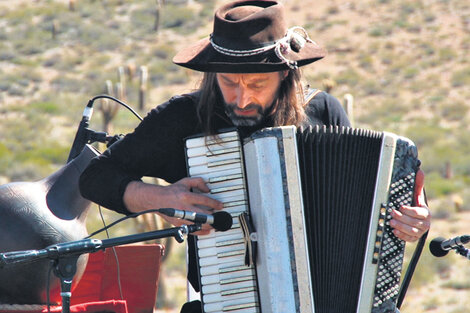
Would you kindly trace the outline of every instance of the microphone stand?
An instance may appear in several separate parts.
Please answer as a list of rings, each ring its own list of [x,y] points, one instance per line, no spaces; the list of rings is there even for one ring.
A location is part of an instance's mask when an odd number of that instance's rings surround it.
[[[48,258],[53,261],[54,273],[60,280],[61,285],[62,313],[70,313],[70,306],[72,281],[77,269],[77,262],[80,255],[86,253],[92,253],[104,249],[115,246],[169,237],[173,237],[181,244],[184,240],[184,236],[201,229],[201,224],[192,224],[190,225],[184,225],[167,229],[101,240],[97,239],[85,239],[52,245],[41,250],[31,250],[0,253],[0,266],[18,263],[25,263],[44,258]]]
[[[463,245],[460,245],[455,248],[454,249],[457,254],[461,255],[470,260],[470,250],[465,248]]]

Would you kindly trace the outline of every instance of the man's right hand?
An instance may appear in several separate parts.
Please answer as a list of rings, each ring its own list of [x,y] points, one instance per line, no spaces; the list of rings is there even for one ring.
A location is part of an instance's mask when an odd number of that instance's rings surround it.
[[[184,178],[168,186],[163,186],[145,183],[140,181],[133,181],[127,185],[124,195],[124,202],[127,208],[131,212],[139,212],[152,209],[171,208],[208,214],[212,214],[214,210],[220,210],[224,207],[222,203],[203,194],[210,191],[206,184],[202,178]],[[176,226],[180,226],[191,222],[184,220],[159,214],[161,216],[170,223]],[[194,233],[196,235],[206,235],[213,229],[210,225],[204,224],[201,231]]]

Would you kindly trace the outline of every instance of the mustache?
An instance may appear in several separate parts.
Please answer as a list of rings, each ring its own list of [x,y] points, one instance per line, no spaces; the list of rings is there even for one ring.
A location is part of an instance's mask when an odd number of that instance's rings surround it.
[[[235,103],[226,103],[226,109],[227,109],[232,112],[236,109],[240,111],[243,111],[256,110],[258,114],[263,114],[264,112],[263,108],[259,104],[253,103],[251,103],[247,105],[243,108],[239,108],[237,104]]]

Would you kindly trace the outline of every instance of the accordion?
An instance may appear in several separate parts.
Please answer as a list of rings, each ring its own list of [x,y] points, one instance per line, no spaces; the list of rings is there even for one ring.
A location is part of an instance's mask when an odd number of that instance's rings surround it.
[[[289,126],[262,129],[241,140],[236,131],[223,132],[213,137],[196,137],[185,140],[189,177],[203,177],[211,190],[210,196],[224,203],[224,209],[234,217],[233,228],[225,232],[216,232],[196,238],[196,246],[203,312],[315,312],[319,313],[394,312],[399,291],[405,243],[393,235],[389,222],[391,210],[412,204],[415,178],[419,165],[416,148],[410,140],[390,133],[350,128],[319,127],[300,129]]]

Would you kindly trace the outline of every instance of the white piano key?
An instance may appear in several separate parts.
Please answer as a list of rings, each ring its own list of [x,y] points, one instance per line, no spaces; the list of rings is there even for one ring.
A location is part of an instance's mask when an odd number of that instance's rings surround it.
[[[239,197],[241,199],[245,199],[246,201],[246,190],[241,189],[238,189],[234,190],[228,191],[224,193],[213,193],[207,194],[211,197],[219,201],[224,203],[228,201],[233,201],[233,198]]]
[[[257,303],[254,303],[255,307],[251,306],[250,306],[246,308],[236,309],[232,307],[232,308],[226,310],[221,312],[222,313],[259,313],[261,312],[260,307],[261,306]],[[244,307],[243,305],[242,307]]]
[[[203,178],[206,183],[215,183],[215,182],[227,180],[227,177],[234,175],[242,175],[243,178],[243,176],[241,167],[237,167],[233,168],[230,168],[223,170],[206,173],[201,173],[197,176]]]
[[[211,194],[215,194],[218,193],[223,192],[224,188],[228,187],[232,187],[237,186],[239,190],[240,189],[244,189],[246,190],[244,182],[242,179],[241,173],[237,175],[238,176],[232,175],[233,179],[229,179],[222,181],[221,181],[214,183],[206,183],[208,187],[211,191]]]
[[[231,283],[221,284],[213,284],[203,285],[202,288],[203,294],[207,295],[210,294],[218,293],[219,294],[228,293],[232,294],[233,293],[237,293],[238,290],[246,290],[251,289],[248,287],[253,287],[252,290],[256,286],[256,282],[253,280],[245,280],[243,281],[239,281]]]
[[[236,182],[235,182],[231,184],[227,184],[224,186],[218,186],[216,187],[212,186],[208,186],[210,190],[210,195],[216,196],[220,196],[223,199],[224,196],[227,196],[228,192],[234,195],[238,193],[245,195],[246,194],[245,189],[245,185],[240,180],[237,185]]]
[[[207,248],[199,249],[198,252],[199,257],[202,258],[213,256],[217,256],[226,253],[234,251],[241,251],[245,249],[245,245],[243,241],[240,243],[241,242],[232,241],[233,244],[229,245],[227,245],[216,247],[218,246]]]
[[[222,281],[229,280],[227,279],[247,278],[256,279],[255,276],[255,272],[253,268],[247,267],[243,267],[242,269],[225,273],[220,273],[204,276],[201,277],[201,284],[205,285],[210,284],[220,283]]]
[[[234,293],[229,295],[223,295],[218,293],[208,294],[203,296],[204,308],[206,312],[210,312],[220,310],[224,311],[224,307],[226,308],[232,306],[245,304],[250,303],[257,303],[257,294],[255,289],[254,291],[252,286],[244,290],[240,290],[238,293]]]
[[[231,160],[234,162],[240,162],[240,154],[239,150],[234,152],[217,155],[203,155],[195,157],[189,158],[188,160],[188,164],[190,167],[195,166],[202,165],[206,165],[209,167],[214,163],[219,163],[222,161],[226,161]]]
[[[224,235],[218,236],[212,236],[208,238],[204,238],[207,236],[199,236],[197,241],[197,245],[199,249],[215,247],[223,245],[227,243],[229,243],[235,240],[239,241],[240,240],[244,241],[243,240],[243,235],[244,234],[239,231],[235,230],[229,230],[225,232],[220,233]]]
[[[229,170],[217,173],[217,175],[208,175],[207,182],[209,184],[215,184],[221,182],[227,181],[240,178],[243,178],[243,174],[241,170],[241,168],[237,169],[229,169]]]
[[[201,276],[203,276],[221,273],[230,272],[237,269],[241,270],[242,269],[248,268],[245,264],[245,260],[239,259],[234,260],[236,261],[226,262],[222,263],[224,264],[217,263],[217,264],[202,266],[200,268],[200,272]]]
[[[190,158],[194,158],[200,156],[218,155],[220,154],[229,153],[237,150],[240,151],[240,145],[238,141],[229,141],[223,143],[219,145],[219,144],[211,146],[209,151],[208,146],[202,146],[192,147],[186,150],[187,157]]]
[[[238,134],[236,131],[221,133],[216,136],[220,139],[219,140],[218,142],[217,140],[212,138],[208,138],[207,140],[203,137],[189,138],[191,139],[186,140],[186,147],[188,148],[199,147],[203,146],[212,145],[216,146],[220,143],[224,144],[233,141],[240,143],[239,142],[238,138],[239,138]]]
[[[199,263],[201,267],[219,264],[222,262],[234,262],[238,261],[243,262],[240,264],[243,264],[245,259],[244,254],[245,250],[243,248],[242,250],[232,251],[226,254],[227,255],[218,254],[217,256],[213,256],[205,257],[199,259]]]
[[[232,230],[236,232],[240,231],[239,232],[243,235],[243,232],[240,226],[238,218],[235,218],[234,217],[232,226],[230,230],[223,232],[218,231],[214,231],[206,235],[200,236],[197,237],[203,239],[207,239],[216,238],[221,238],[225,236],[228,231]]]
[[[196,177],[212,172],[219,171],[223,171],[233,169],[240,168],[240,164],[238,163],[231,163],[227,164],[219,164],[216,166],[210,167],[207,165],[202,165],[191,167],[189,169],[189,173],[191,177]]]

